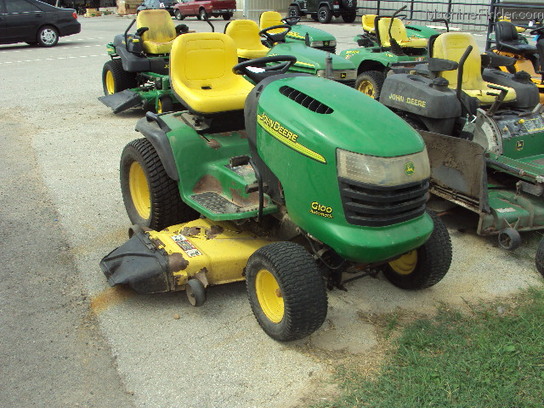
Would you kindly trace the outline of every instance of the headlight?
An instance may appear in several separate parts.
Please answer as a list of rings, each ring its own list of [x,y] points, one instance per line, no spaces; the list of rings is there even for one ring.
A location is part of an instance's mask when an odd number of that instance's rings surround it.
[[[322,47],[323,45],[323,41],[312,41],[310,44],[311,47]]]
[[[336,42],[335,40],[331,40],[329,41],[312,41],[310,44],[310,46],[315,48],[320,47],[327,46],[334,47],[336,46]]]
[[[333,70],[332,72],[332,76],[328,79],[331,79],[337,81],[355,80],[357,76],[357,72],[353,69],[351,70],[347,69],[349,70]],[[325,77],[325,70],[317,70],[316,75],[321,77]]]
[[[337,164],[339,177],[367,184],[383,186],[394,186],[406,184],[423,180],[430,177],[430,166],[426,148],[421,152],[408,155],[393,157],[383,157],[371,156],[352,152],[340,149],[337,149]]]

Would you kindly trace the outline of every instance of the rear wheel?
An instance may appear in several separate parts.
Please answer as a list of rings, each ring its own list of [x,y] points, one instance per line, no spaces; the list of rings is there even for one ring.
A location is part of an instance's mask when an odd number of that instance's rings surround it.
[[[107,61],[104,65],[102,74],[103,90],[105,95],[110,95],[127,89],[136,87],[137,83],[135,73],[126,72],[122,67],[122,63],[120,59]]]
[[[321,6],[318,11],[317,16],[320,23],[326,24],[330,23],[330,22],[332,18],[332,13],[330,9],[326,6]]]
[[[169,226],[198,218],[198,213],[181,200],[177,183],[168,176],[155,149],[147,139],[142,138],[133,141],[126,145],[122,153],[120,167],[120,180],[123,199],[128,216],[132,223],[157,230],[161,230]]]
[[[385,76],[383,72],[373,70],[371,71],[366,71],[360,74],[356,79],[355,88],[361,92],[377,100],[378,100],[385,78]]]
[[[174,15],[177,20],[182,20],[186,17],[181,13],[181,11],[177,9],[174,11]]]
[[[57,31],[54,27],[50,26],[44,26],[39,29],[37,35],[37,41],[38,45],[45,47],[51,47],[57,44],[59,39],[59,35]]]
[[[314,260],[304,248],[297,244],[290,242],[275,242],[259,249],[249,258],[246,269],[246,282],[249,300],[252,310],[259,324],[268,335],[278,341],[288,341],[300,339],[313,333],[323,324],[327,311],[327,297],[323,278]]]
[[[450,238],[447,229],[438,216],[431,212],[430,214],[434,222],[434,228],[433,232],[425,244],[418,248],[403,255],[385,266],[384,274],[391,283],[400,288],[412,290],[423,289],[434,285],[440,281],[445,275],[449,269],[452,257],[452,250]]]
[[[232,14],[230,13],[226,13],[222,15],[223,19],[226,21],[230,20],[232,16]]]
[[[201,20],[206,20],[207,14],[204,8],[201,8],[199,11],[198,19]]]
[[[300,11],[298,7],[296,6],[289,6],[288,11],[288,16],[291,17],[300,17]]]
[[[351,13],[347,13],[342,15],[342,18],[345,23],[353,23],[355,20],[356,16],[355,12]]]
[[[158,99],[156,108],[156,112],[158,113],[162,113],[169,112],[173,111],[173,102],[171,98],[169,96],[163,95]]]

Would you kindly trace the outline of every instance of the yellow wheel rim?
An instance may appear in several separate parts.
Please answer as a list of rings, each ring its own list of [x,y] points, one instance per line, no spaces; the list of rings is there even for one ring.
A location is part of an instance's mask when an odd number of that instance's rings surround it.
[[[150,192],[147,179],[142,167],[138,162],[133,162],[130,167],[129,174],[129,187],[132,201],[137,212],[142,219],[149,219],[151,214],[151,205]]]
[[[359,84],[357,89],[361,92],[373,98],[374,98],[375,94],[375,88],[371,82],[367,80],[364,80]]]
[[[403,255],[399,258],[393,261],[389,262],[389,264],[393,270],[397,273],[401,275],[408,275],[412,273],[415,269],[417,265],[417,261],[418,259],[416,250],[413,250]]]
[[[284,302],[279,285],[277,281],[271,272],[265,269],[261,269],[256,275],[255,288],[258,301],[261,308],[264,313],[269,320],[274,323],[278,323],[283,319],[284,313]]]
[[[110,94],[110,95],[115,93],[115,83],[112,71],[107,70],[105,77],[105,82],[107,93]]]
[[[156,112],[160,114],[161,113],[163,113],[163,104],[161,99],[160,98],[157,102],[157,107]]]

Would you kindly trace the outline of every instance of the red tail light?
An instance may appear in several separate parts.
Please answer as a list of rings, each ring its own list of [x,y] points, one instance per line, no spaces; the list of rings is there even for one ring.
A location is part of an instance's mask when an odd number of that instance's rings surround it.
[[[75,12],[73,12],[72,15],[74,19],[77,19],[78,17],[77,13]]]

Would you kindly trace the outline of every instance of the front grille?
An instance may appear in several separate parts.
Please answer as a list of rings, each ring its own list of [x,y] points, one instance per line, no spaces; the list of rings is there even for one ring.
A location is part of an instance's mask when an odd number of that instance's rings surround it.
[[[300,91],[288,86],[284,86],[280,88],[280,93],[285,96],[312,111],[317,113],[324,114],[331,114],[333,111],[333,109],[308,95],[303,93]]]
[[[429,180],[427,179],[417,182],[398,186],[386,187],[366,184],[346,179],[340,177],[339,182],[342,202],[346,219],[349,223],[364,226],[386,226],[413,219],[421,215],[425,212],[426,203],[428,198]]]
[[[336,46],[321,46],[319,47],[314,47],[316,48],[330,53],[335,54],[336,50]]]

